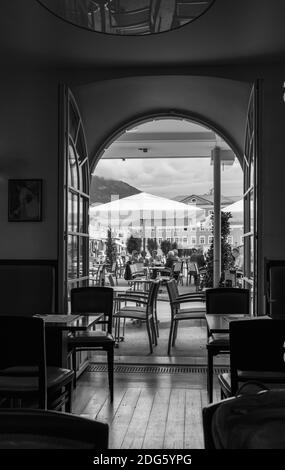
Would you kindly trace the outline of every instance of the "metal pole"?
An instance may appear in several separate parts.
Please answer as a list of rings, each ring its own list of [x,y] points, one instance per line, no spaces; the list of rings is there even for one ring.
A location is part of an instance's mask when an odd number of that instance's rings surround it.
[[[220,148],[216,146],[212,151],[213,162],[214,180],[214,242],[213,265],[213,287],[218,287],[219,285],[221,273],[221,163]]]

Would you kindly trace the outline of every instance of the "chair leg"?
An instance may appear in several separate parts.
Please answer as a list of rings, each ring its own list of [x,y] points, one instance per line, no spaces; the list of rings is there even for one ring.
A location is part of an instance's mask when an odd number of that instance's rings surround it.
[[[158,343],[157,342],[157,338],[156,329],[155,322],[153,317],[152,315],[151,322],[152,331],[153,343],[156,347]]]
[[[213,399],[213,355],[209,348],[208,349],[208,359],[207,378],[207,385],[208,399],[209,403],[212,403]]]
[[[175,321],[174,328],[173,336],[172,345],[174,348],[176,340],[177,336],[178,325],[178,321]]]
[[[110,399],[111,403],[113,402],[114,388],[114,349],[113,344],[110,350],[109,348],[107,351],[108,372],[108,379],[109,385]]]
[[[146,320],[146,325],[149,341],[150,351],[151,355],[153,353],[152,340],[151,330],[149,322],[149,321],[148,317]]]
[[[73,386],[72,381],[66,386],[67,394],[67,401],[65,407],[65,411],[68,413],[72,413],[72,394]]]
[[[170,355],[172,340],[174,326],[174,322],[175,321],[171,320],[170,332],[169,333],[168,348],[168,355]]]

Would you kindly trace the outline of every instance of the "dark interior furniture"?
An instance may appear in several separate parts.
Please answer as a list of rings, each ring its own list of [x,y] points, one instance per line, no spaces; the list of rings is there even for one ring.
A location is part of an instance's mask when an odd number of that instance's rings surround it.
[[[129,8],[128,9],[121,5],[122,2],[120,0],[116,0],[111,2],[109,10],[110,18],[110,26],[118,31],[119,30],[121,34],[142,34],[151,32],[151,15],[150,4],[149,0],[147,0],[146,5],[142,7],[138,8],[134,6],[133,10]]]
[[[201,301],[201,296],[199,295],[197,296],[190,293],[189,295],[186,294],[182,296],[177,295],[178,290],[175,279],[171,279],[171,280],[167,282],[167,288],[170,301],[171,311],[171,322],[169,335],[168,348],[168,356],[171,352],[171,347],[174,347],[177,336],[178,325],[180,321],[187,320],[205,320],[205,308],[197,303]],[[184,303],[188,304],[187,308],[181,308],[181,304],[185,304]],[[189,307],[189,303],[194,302],[193,307]]]
[[[113,380],[114,358],[114,346],[115,342],[112,334],[113,312],[113,289],[110,287],[94,286],[96,287],[85,287],[75,288],[71,290],[71,310],[72,314],[89,315],[101,313],[105,317],[97,323],[107,328],[104,330],[91,330],[76,333],[68,339],[68,343],[69,349],[72,353],[72,359],[74,374],[74,385],[76,385],[76,353],[79,351],[89,351],[98,350],[105,351],[107,354],[109,387],[111,403],[113,400]]]
[[[12,406],[21,404],[30,401],[35,402],[37,408],[60,409],[66,404],[66,411],[71,412],[72,390],[73,371],[57,367],[46,367],[45,331],[43,318],[16,316],[1,316],[0,318],[0,397],[5,400],[9,400]]]
[[[107,424],[66,413],[53,411],[26,409],[0,409],[0,449],[71,449],[108,449],[108,435],[109,429]]]
[[[222,396],[227,397],[235,395],[240,385],[245,382],[250,381],[257,381],[267,384],[285,384],[284,342],[285,338],[285,324],[284,320],[275,320],[261,317],[248,320],[239,320],[231,322],[229,327],[230,343],[230,374],[219,374],[219,380],[221,387]]]
[[[206,308],[206,315],[216,315],[239,314],[249,315],[249,289],[227,288],[222,287],[220,288],[210,288],[205,290]],[[211,333],[207,327],[208,340],[207,341],[207,354],[208,358],[207,377],[207,387],[209,404],[213,401],[213,357],[220,354],[229,354],[229,338],[228,334],[220,333]]]
[[[114,315],[116,322],[116,338],[120,338],[120,320],[129,318],[130,319],[139,321],[145,323],[149,342],[150,352],[152,355],[153,349],[153,344],[157,346],[157,326],[155,320],[156,311],[155,308],[159,285],[159,281],[152,281],[148,292],[141,295],[139,291],[136,291],[136,294],[131,293],[130,296],[128,292],[117,297],[117,301],[118,307]],[[124,302],[125,306],[121,306],[122,302]],[[130,307],[129,303],[133,304]]]
[[[284,309],[285,301],[285,260],[273,260],[265,259],[265,272],[264,276],[265,286],[264,293],[265,291],[265,314],[269,315],[273,318],[285,318],[285,313]]]
[[[1,296],[0,314],[9,315],[17,315],[21,314],[26,315],[32,315],[36,313],[52,313],[57,312],[57,262],[52,260],[0,260],[0,274]]]

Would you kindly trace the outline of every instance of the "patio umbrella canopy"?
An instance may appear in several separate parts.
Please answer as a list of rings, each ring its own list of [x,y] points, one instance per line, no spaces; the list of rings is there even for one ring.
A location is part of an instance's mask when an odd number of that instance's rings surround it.
[[[223,208],[222,211],[223,212],[229,212],[232,214],[232,218],[230,220],[231,223],[236,225],[237,224],[243,224],[243,203],[244,205],[243,199],[241,199],[230,205]]]
[[[162,221],[166,219],[166,226],[172,223],[175,225],[185,225],[185,219],[188,220],[189,225],[196,225],[197,221],[204,219],[204,211],[193,205],[189,205],[143,192],[138,194],[124,198],[115,200],[108,203],[90,207],[90,223],[95,220],[100,220],[102,224],[117,226],[128,226],[132,224],[133,228],[136,224],[140,226],[142,220],[147,221],[154,220],[154,226],[159,225],[163,225]]]

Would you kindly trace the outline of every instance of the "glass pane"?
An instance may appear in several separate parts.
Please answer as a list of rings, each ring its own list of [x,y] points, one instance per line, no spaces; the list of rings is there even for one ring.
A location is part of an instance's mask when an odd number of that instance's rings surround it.
[[[87,154],[86,148],[85,145],[85,141],[82,128],[80,128],[76,145],[79,163],[82,163],[85,158],[86,158]]]
[[[250,231],[253,232],[254,232],[254,194],[253,189],[250,193],[249,197],[250,201],[250,210],[249,208],[250,214]]]
[[[82,187],[81,189],[84,193],[89,194],[89,165],[88,161],[84,161],[86,162],[81,166],[82,176]]]
[[[85,233],[86,231],[84,229],[84,199],[85,198],[81,197],[79,199],[79,205],[80,203],[79,210],[79,232],[81,233]]]
[[[78,182],[78,189],[82,191],[84,190],[83,185],[83,181],[82,166],[79,165],[78,170],[78,177],[79,175]],[[79,156],[78,157],[79,159]]]
[[[249,277],[253,279],[254,277],[254,241],[253,237],[251,237],[250,244],[250,270]]]
[[[68,260],[68,277],[69,279],[73,279],[77,277],[78,256],[77,251],[77,246],[78,240],[76,236],[73,236],[69,235],[68,238],[67,256]]]
[[[84,267],[83,262],[84,264],[84,238],[80,238],[79,241],[79,276],[82,277],[84,273]]]
[[[69,123],[69,133],[73,140],[75,142],[78,126],[79,121],[78,118],[76,111],[71,103],[70,104]]]
[[[76,156],[75,151],[72,145],[70,143],[69,148],[69,165],[70,169],[69,174],[69,179],[68,184],[73,187],[76,188],[78,187],[78,177],[77,160]]]
[[[76,232],[77,230],[77,212],[78,210],[77,205],[78,197],[70,191],[68,194],[68,231],[71,232]]]
[[[253,160],[251,160],[250,171],[250,186],[254,186],[254,169]]]

